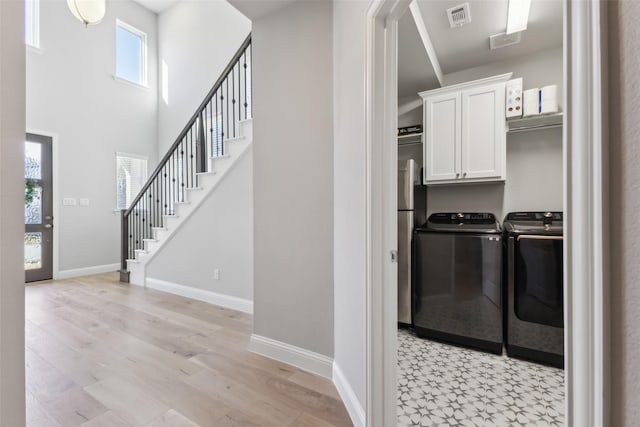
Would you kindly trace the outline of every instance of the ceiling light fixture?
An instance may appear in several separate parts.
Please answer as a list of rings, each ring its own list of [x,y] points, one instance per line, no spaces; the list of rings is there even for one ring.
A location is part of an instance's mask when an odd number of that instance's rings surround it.
[[[67,0],[68,7],[76,18],[85,24],[85,26],[97,24],[104,18],[106,10],[106,0]]]
[[[531,3],[531,0],[509,0],[508,11],[508,16],[506,34],[508,35],[526,30]]]

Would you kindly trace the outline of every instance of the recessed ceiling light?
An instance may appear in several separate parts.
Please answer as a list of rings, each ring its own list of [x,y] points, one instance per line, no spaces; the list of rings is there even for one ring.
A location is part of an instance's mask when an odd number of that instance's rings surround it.
[[[506,33],[507,35],[526,30],[531,3],[531,0],[509,0],[507,26]]]

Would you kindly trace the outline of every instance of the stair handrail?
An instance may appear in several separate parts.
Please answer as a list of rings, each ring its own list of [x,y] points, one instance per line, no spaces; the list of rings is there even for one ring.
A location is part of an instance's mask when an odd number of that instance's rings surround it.
[[[193,126],[202,113],[203,109],[211,100],[220,87],[221,84],[227,77],[239,58],[238,58],[251,43],[251,32],[240,47],[222,73],[214,85],[180,134],[161,160],[150,177],[137,195],[131,203],[130,207],[125,212],[126,217],[132,212],[142,196],[160,172],[165,164],[188,132]]]
[[[130,216],[135,212],[145,195],[153,185],[158,183],[157,179],[169,162],[176,158],[176,152],[182,146],[184,151],[185,138],[196,128],[196,164],[197,168],[195,173],[204,172],[198,164],[203,165],[206,160],[207,144],[204,129],[204,123],[213,126],[212,121],[206,122],[206,114],[208,110],[211,121],[212,119],[211,102],[221,89],[223,84],[227,81],[227,96],[229,91],[229,82],[228,78],[240,62],[244,54],[245,62],[244,66],[245,72],[245,118],[249,118],[247,114],[247,103],[246,56],[251,43],[251,33],[249,33],[202,102],[166,153],[126,210],[121,210],[122,227],[121,234],[121,281],[128,282],[127,257],[131,252],[129,245],[129,224]],[[222,129],[219,143],[224,147],[224,140],[229,138],[229,135],[224,133],[224,122],[220,125]],[[220,110],[224,117],[224,111],[229,112],[228,99],[225,111],[221,103]],[[217,97],[216,100],[216,130],[218,130],[218,123]],[[189,142],[191,150],[191,158],[193,158],[193,139]],[[183,190],[179,188],[173,188],[168,191],[176,193]],[[231,109],[235,117],[235,97]],[[238,86],[241,82],[240,71],[238,71]],[[239,108],[238,121],[242,121]],[[140,239],[144,239],[144,230]],[[229,125],[227,116],[227,132]],[[238,87],[238,94],[242,89]],[[236,123],[233,124],[235,130]]]

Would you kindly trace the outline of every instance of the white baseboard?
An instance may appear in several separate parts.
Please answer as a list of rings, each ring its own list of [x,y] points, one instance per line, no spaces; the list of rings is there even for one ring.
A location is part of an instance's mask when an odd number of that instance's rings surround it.
[[[65,270],[59,271],[54,275],[54,279],[65,279],[96,274],[119,271],[120,267],[119,262],[114,264],[111,264],[94,266],[82,268]]]
[[[346,408],[355,427],[365,427],[366,423],[366,417],[364,408],[357,398],[351,386],[337,363],[334,360],[333,365],[333,382]]]
[[[288,344],[265,337],[254,334],[250,338],[249,350],[255,353],[296,367],[302,370],[331,379],[332,375],[332,367],[333,361],[330,357]]]
[[[253,302],[249,300],[217,293],[210,291],[152,278],[146,278],[145,283],[145,287],[205,302],[215,305],[251,314],[253,313]]]

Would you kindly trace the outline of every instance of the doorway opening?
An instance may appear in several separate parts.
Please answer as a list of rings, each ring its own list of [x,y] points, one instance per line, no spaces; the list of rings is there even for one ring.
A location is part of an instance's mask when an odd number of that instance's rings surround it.
[[[403,252],[413,256],[408,264],[398,264],[398,426],[441,424],[526,425],[533,422],[553,426],[564,426],[563,315],[562,249],[563,227],[563,139],[562,135],[563,35],[562,2],[531,1],[528,28],[516,34],[522,41],[496,46],[492,41],[496,32],[508,26],[508,0],[467,3],[462,12],[468,19],[451,26],[446,13],[460,4],[455,0],[415,0],[398,22],[398,110],[399,226],[408,206],[416,218],[411,229],[398,227],[398,240],[413,244],[398,246],[399,260]],[[401,179],[401,169],[413,165],[422,171],[413,185]],[[414,195],[413,206],[403,202],[404,192]]]
[[[27,133],[25,140],[25,210],[24,257],[25,281],[30,282],[53,279],[53,247],[54,243],[53,222],[53,176],[52,137]]]
[[[563,6],[563,94],[565,116],[562,128],[562,180],[555,185],[563,187],[562,211],[565,215],[563,262],[565,346],[564,359],[565,425],[604,425],[606,416],[606,403],[605,399],[607,350],[604,345],[606,326],[606,256],[607,238],[605,229],[606,207],[603,202],[607,182],[604,164],[606,156],[603,134],[605,127],[605,93],[602,87],[602,58],[605,20],[602,16],[601,5],[596,3],[564,1]],[[398,105],[397,62],[398,21],[409,6],[409,2],[400,0],[375,0],[369,10],[367,49],[367,104],[368,194],[372,195],[367,207],[370,238],[368,245],[368,340],[369,344],[367,413],[369,426],[396,425],[396,377],[397,268],[395,252],[397,248],[397,188],[388,184],[397,178],[397,153],[389,148],[389,142],[396,139]]]

